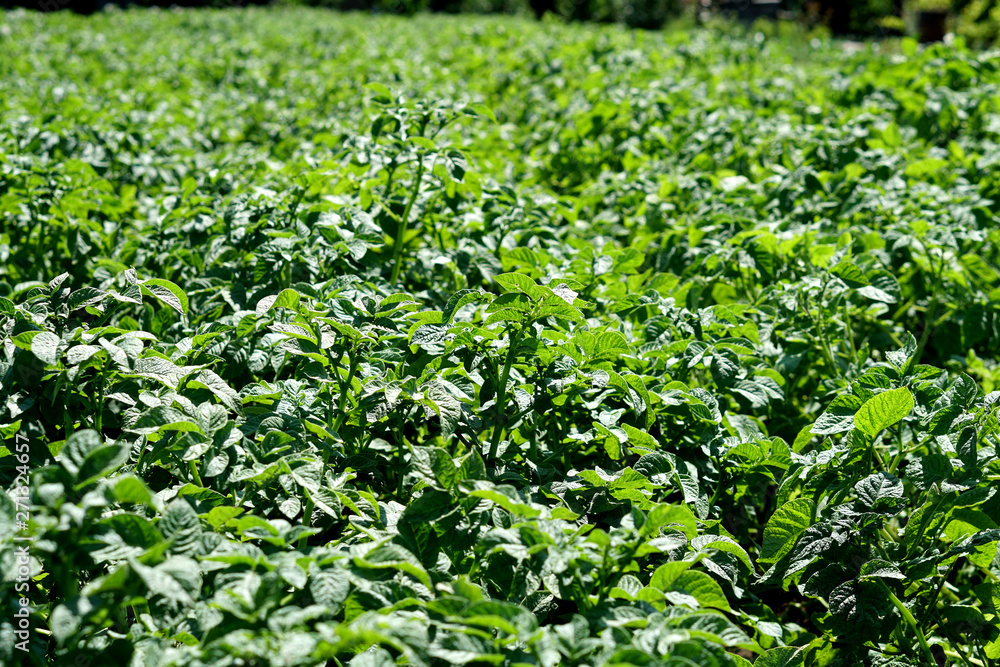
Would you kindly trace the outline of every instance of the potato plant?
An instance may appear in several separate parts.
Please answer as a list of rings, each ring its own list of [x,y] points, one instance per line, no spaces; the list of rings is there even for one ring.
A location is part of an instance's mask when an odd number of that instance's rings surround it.
[[[902,41],[850,52],[834,42],[716,27],[678,34],[484,17],[338,15],[299,7],[211,11],[111,12],[88,17],[0,12],[0,485],[0,663],[12,665],[235,666],[556,665],[986,667],[1000,662],[999,370],[1000,61],[995,54]]]

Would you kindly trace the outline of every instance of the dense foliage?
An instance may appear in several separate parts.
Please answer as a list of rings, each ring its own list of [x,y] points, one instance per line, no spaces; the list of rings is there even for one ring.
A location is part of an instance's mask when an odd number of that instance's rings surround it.
[[[65,10],[86,14],[126,7],[194,7],[218,9],[270,4],[320,7],[337,10],[412,15],[425,12],[450,13],[533,15],[540,19],[547,14],[554,19],[576,22],[617,23],[644,29],[660,29],[666,24],[712,21],[722,18],[750,24],[759,19],[791,19],[807,29],[826,28],[835,35],[848,35],[858,38],[890,38],[909,33],[925,41],[940,40],[947,30],[979,47],[995,44],[1000,35],[1000,0],[779,0],[775,2],[751,0],[0,0],[0,10],[20,7],[46,12]],[[951,16],[937,28],[921,27],[920,11],[947,12]]]
[[[788,36],[648,33],[512,20],[366,17],[254,9],[229,12],[0,17],[0,433],[0,564],[0,662],[39,665],[748,665],[992,665],[1000,658],[998,397],[1000,194],[1000,57],[939,46],[856,53]],[[24,608],[30,609],[30,642],[17,633]]]

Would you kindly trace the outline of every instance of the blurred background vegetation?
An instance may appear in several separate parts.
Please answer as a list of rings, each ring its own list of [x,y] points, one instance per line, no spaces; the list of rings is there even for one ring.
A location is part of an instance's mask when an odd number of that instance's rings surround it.
[[[808,29],[828,30],[835,35],[862,39],[892,37],[909,34],[930,41],[942,38],[948,31],[960,36],[971,46],[992,47],[1000,37],[1000,0],[0,0],[0,8],[22,7],[42,11],[71,10],[83,13],[99,11],[109,5],[128,6],[236,7],[257,4],[299,4],[348,11],[401,14],[424,12],[462,13],[492,13],[533,15],[540,19],[547,13],[561,20],[621,23],[635,28],[658,29],[674,21],[703,22],[727,18],[750,22],[764,18],[775,18],[798,22]]]

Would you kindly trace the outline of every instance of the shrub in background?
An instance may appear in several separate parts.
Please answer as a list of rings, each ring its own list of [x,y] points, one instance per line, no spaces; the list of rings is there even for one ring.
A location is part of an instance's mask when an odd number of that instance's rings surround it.
[[[963,2],[957,2],[955,8],[957,13],[955,30],[960,35],[964,37],[970,45],[981,47],[995,44],[1000,36],[1000,0],[967,0]]]

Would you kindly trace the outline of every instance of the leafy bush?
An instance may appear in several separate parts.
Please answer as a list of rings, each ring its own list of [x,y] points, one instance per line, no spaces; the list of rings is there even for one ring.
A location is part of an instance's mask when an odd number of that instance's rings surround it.
[[[957,19],[956,32],[967,39],[970,44],[982,47],[995,44],[1000,36],[1000,4],[994,0],[973,0],[963,3]]]
[[[4,13],[0,41],[0,480],[1,637],[3,664],[240,665],[873,665],[990,664],[1000,658],[998,626],[1000,262],[997,61],[956,46],[847,53],[835,43],[705,31],[667,34],[514,19],[337,15],[301,8],[122,13],[90,17]]]

